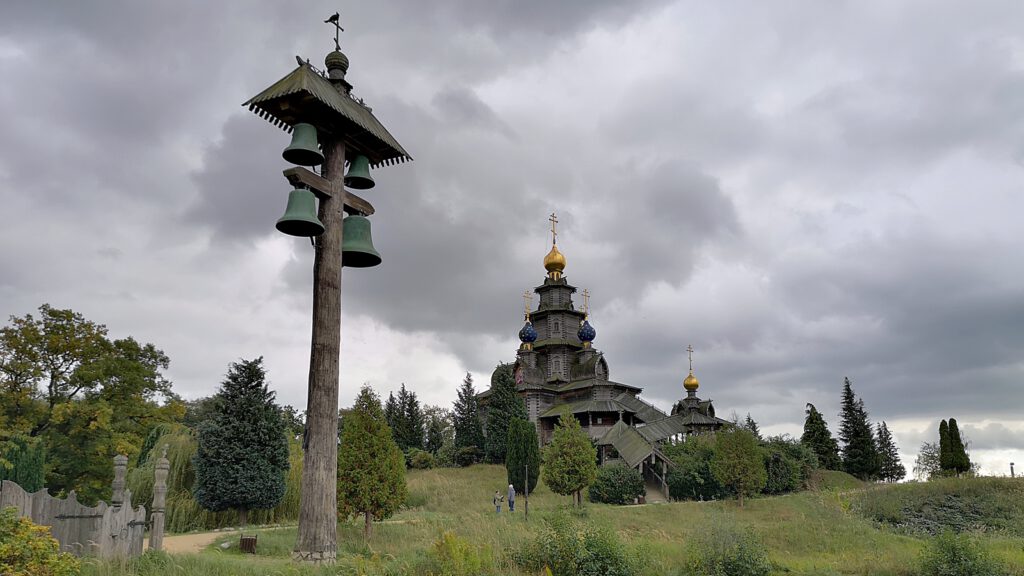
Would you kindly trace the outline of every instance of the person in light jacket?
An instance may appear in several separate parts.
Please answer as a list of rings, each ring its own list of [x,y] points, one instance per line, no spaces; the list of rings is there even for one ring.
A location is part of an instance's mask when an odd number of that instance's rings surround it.
[[[505,499],[500,493],[500,491],[496,490],[492,499],[492,502],[496,509],[496,513],[500,514],[501,506],[501,502]]]
[[[512,484],[509,484],[508,489],[507,497],[509,512],[514,512],[514,509],[516,492]]]

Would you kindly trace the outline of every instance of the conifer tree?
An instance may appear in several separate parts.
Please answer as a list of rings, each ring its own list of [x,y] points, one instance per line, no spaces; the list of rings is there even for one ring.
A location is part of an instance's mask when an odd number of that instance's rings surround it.
[[[957,422],[955,418],[950,418],[948,424],[948,431],[950,450],[950,462],[954,471],[959,475],[969,471],[971,467],[971,463],[965,447],[961,433],[959,431]]]
[[[949,474],[955,471],[949,428],[946,420],[941,420],[939,428],[939,454],[940,470],[945,474]]]
[[[554,492],[561,495],[574,495],[574,505],[582,506],[581,491],[592,483],[596,477],[597,471],[595,447],[575,416],[566,411],[561,416],[555,428],[552,440],[544,450],[543,459],[543,478],[546,485]]]
[[[524,419],[516,418],[510,424],[508,434],[507,451],[505,464],[507,472],[508,482],[513,485],[518,494],[527,493],[527,485],[530,493],[534,491],[539,477],[541,459],[538,440],[535,425]]]
[[[429,452],[435,454],[439,451],[446,441],[453,440],[452,414],[450,410],[436,406],[426,406],[423,410],[426,432],[424,444],[424,449]]]
[[[44,488],[45,454],[45,446],[39,438],[34,438],[16,433],[12,434],[0,433],[0,481],[9,480],[16,483],[27,492],[35,492]]]
[[[879,478],[884,481],[891,482],[896,482],[902,479],[906,476],[906,470],[901,461],[898,450],[891,433],[883,420],[877,427],[877,448],[880,459],[880,465]]]
[[[828,428],[823,417],[813,404],[807,403],[806,408],[806,415],[801,443],[813,450],[816,455],[821,468],[829,470],[842,470],[842,464],[839,454],[838,444]]]
[[[407,390],[403,382],[399,393],[398,400],[399,407],[402,413],[402,442],[398,443],[402,450],[415,449],[424,449],[425,420],[416,394]]]
[[[756,438],[750,431],[740,427],[730,427],[716,432],[715,450],[711,463],[711,469],[719,483],[735,492],[739,500],[739,506],[743,507],[744,497],[756,494],[764,488],[767,478],[763,454]]]
[[[396,442],[400,444],[398,434],[401,427],[401,422],[404,418],[404,415],[399,408],[398,402],[395,397],[393,392],[389,392],[389,396],[384,405],[383,412],[385,420]]]
[[[368,386],[364,386],[357,397],[354,406],[345,419],[338,454],[338,513],[345,517],[364,516],[364,538],[369,538],[372,528],[372,520],[382,520],[391,516],[405,500],[407,492],[404,457],[396,443],[387,424],[378,397]]]
[[[217,394],[216,413],[198,427],[197,450],[193,460],[195,471],[194,497],[203,508],[214,512],[230,509],[238,509],[241,525],[246,525],[248,510],[274,508],[284,496],[286,487],[286,474],[289,468],[289,452],[286,431],[279,407],[274,403],[275,393],[269,390],[265,382],[265,371],[261,357],[254,360],[244,360],[230,365],[228,373]]]
[[[759,428],[755,420],[751,416],[749,412],[748,412],[744,421],[741,427],[752,433],[758,441],[762,440],[760,433]]]
[[[458,397],[454,405],[455,446],[459,448],[474,446],[483,450],[484,440],[481,420],[479,415],[476,395],[471,374],[467,372],[466,376],[458,392]]]
[[[844,471],[863,480],[870,480],[878,477],[879,461],[873,430],[862,401],[854,395],[849,379],[845,377],[842,397],[841,410],[840,439],[843,444],[842,451]]]
[[[524,402],[515,389],[515,384],[510,365],[502,365],[498,370],[488,403],[487,419],[485,441],[485,452],[487,460],[492,463],[503,463],[506,455],[508,430],[511,422],[514,418],[528,419]]]

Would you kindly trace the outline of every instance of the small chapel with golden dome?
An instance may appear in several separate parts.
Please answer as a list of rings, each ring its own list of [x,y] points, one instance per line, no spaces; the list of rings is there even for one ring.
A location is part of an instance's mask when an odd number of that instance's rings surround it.
[[[573,415],[596,443],[602,464],[620,462],[638,469],[648,478],[657,481],[668,494],[665,482],[666,461],[658,447],[663,443],[680,441],[689,435],[714,431],[729,422],[716,417],[712,402],[697,397],[699,382],[693,372],[691,346],[689,375],[682,381],[686,395],[667,413],[640,398],[641,388],[612,380],[605,356],[592,346],[597,334],[589,319],[589,291],[582,290],[582,309],[577,310],[573,301],[577,289],[568,283],[564,275],[567,260],[557,247],[557,216],[551,214],[552,247],[542,262],[547,273],[542,284],[533,289],[539,300],[536,309],[531,310],[531,291],[524,292],[524,324],[518,334],[521,342],[512,369],[517,391],[524,400],[529,418],[537,427],[538,437],[542,445],[550,441],[559,417],[567,412]],[[484,422],[490,389],[478,395]],[[505,364],[496,368],[491,380],[492,389],[499,371],[509,369]]]

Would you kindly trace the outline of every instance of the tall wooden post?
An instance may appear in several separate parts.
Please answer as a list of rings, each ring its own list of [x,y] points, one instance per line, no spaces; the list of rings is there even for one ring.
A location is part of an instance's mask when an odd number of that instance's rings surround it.
[[[153,498],[149,544],[149,550],[162,550],[162,542],[164,533],[165,515],[165,507],[167,488],[167,479],[169,471],[169,461],[166,456],[168,448],[165,444],[161,456],[155,464]]]
[[[124,502],[125,497],[126,473],[128,459],[126,455],[118,454],[113,458],[114,468],[114,478],[112,484],[112,492],[111,507],[120,507]]]
[[[322,175],[334,184],[338,193],[329,198],[320,197],[318,217],[326,229],[316,240],[313,273],[313,307],[312,340],[304,443],[305,447],[301,488],[298,536],[293,556],[296,560],[314,563],[331,563],[336,559],[337,541],[337,448],[339,364],[341,325],[342,222],[343,218],[345,146],[341,138],[321,142],[325,156]]]

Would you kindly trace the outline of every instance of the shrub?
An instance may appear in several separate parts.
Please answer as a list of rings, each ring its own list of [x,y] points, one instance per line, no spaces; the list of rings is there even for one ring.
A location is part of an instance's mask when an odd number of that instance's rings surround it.
[[[483,452],[479,447],[473,446],[467,446],[457,450],[455,454],[455,463],[461,467],[465,467],[481,461],[483,457]]]
[[[613,504],[624,504],[633,503],[635,498],[645,494],[645,487],[643,478],[639,471],[630,467],[620,464],[599,468],[596,480],[589,488],[589,496],[591,501]]]
[[[449,439],[444,441],[438,450],[435,456],[435,466],[440,467],[456,467],[456,455],[458,450],[453,441]]]
[[[698,554],[682,574],[686,576],[768,576],[772,570],[772,566],[767,557],[767,550],[750,530],[739,530],[730,525],[719,522],[712,525],[698,540]]]
[[[543,526],[533,541],[514,553],[513,559],[523,567],[535,573],[547,568],[554,574],[560,576],[633,576],[642,568],[641,555],[631,553],[619,540],[613,531],[597,526],[592,522],[582,522],[562,511],[544,519]]]
[[[429,469],[434,467],[434,456],[428,452],[420,450],[411,450],[411,455],[408,459],[408,467],[414,469]]]
[[[473,576],[492,572],[491,555],[489,551],[480,549],[454,534],[446,531],[433,543],[432,556],[436,564],[436,572],[432,570],[431,574],[438,576]]]
[[[1001,576],[1006,573],[979,542],[967,534],[956,534],[948,531],[930,540],[920,556],[919,565],[922,576]]]
[[[711,469],[711,463],[715,449],[715,438],[712,434],[687,438],[685,442],[665,448],[675,465],[669,472],[667,480],[671,497],[678,500],[709,500],[724,497],[724,488],[715,477]]]
[[[46,527],[34,525],[29,519],[19,517],[15,508],[7,508],[0,511],[0,557],[0,574],[22,574],[34,576],[72,576],[80,573],[80,562],[72,555],[60,552],[57,540],[52,537]]]
[[[779,494],[794,491],[801,487],[801,480],[798,466],[792,459],[780,451],[769,448],[764,455],[764,461],[767,477],[763,493],[768,494]]]

